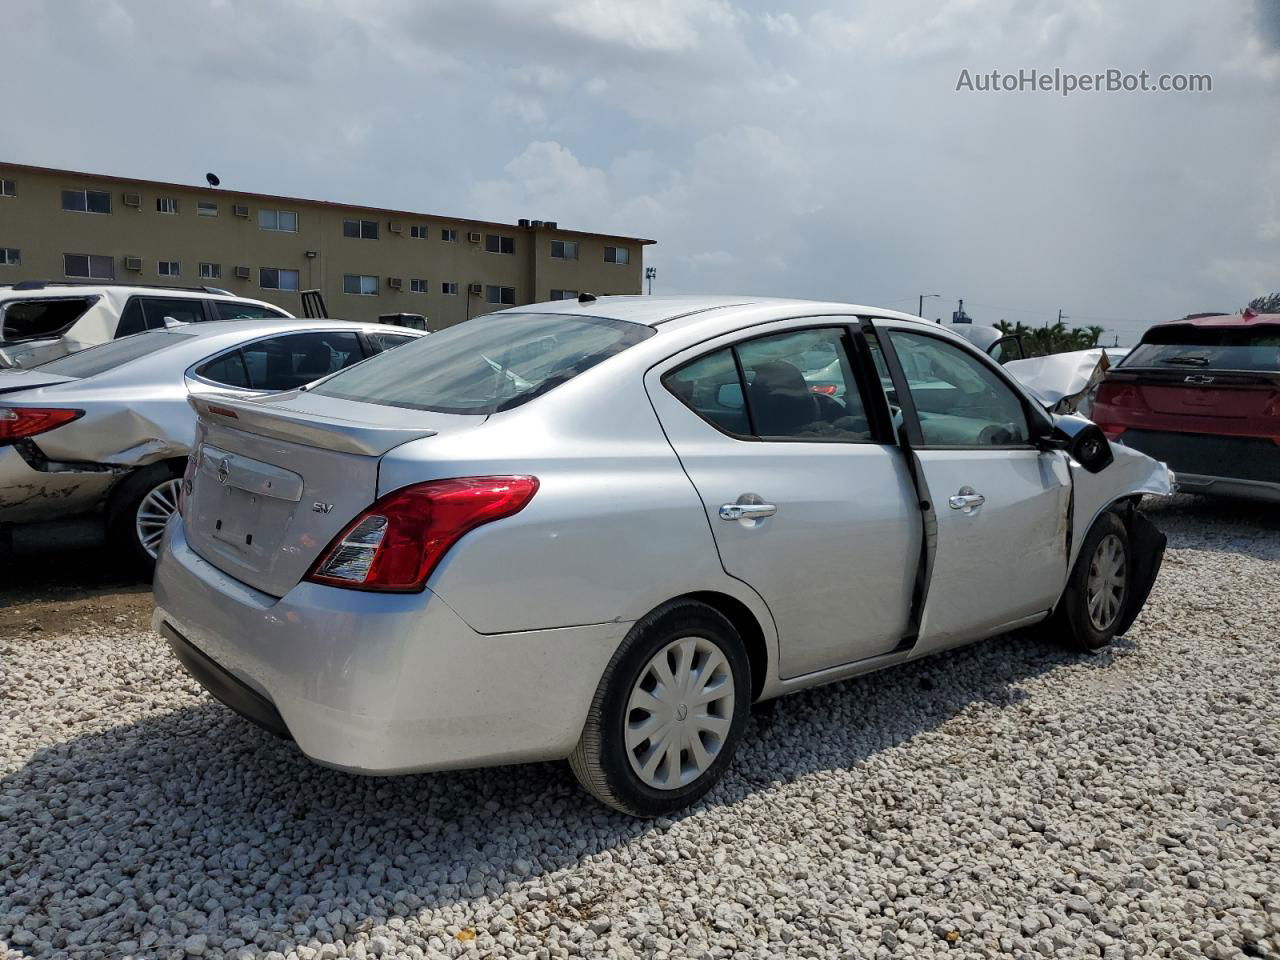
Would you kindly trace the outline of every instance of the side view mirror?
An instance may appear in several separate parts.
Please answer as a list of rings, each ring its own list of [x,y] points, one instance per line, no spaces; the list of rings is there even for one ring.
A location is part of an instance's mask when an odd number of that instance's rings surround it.
[[[1095,473],[1101,472],[1115,460],[1109,441],[1097,425],[1082,417],[1066,415],[1053,415],[1051,432],[1041,440],[1047,448],[1062,450],[1088,472]]]

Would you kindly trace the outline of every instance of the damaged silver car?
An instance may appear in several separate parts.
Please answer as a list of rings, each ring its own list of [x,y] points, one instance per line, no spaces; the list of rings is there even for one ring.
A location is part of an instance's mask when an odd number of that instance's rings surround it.
[[[195,433],[195,416],[187,401],[191,390],[206,396],[260,394],[296,389],[384,350],[424,335],[411,329],[333,320],[241,320],[176,325],[130,336],[73,353],[29,370],[0,370],[0,534],[14,525],[63,521],[96,516],[123,557],[150,571],[164,526],[177,505],[179,483]]]

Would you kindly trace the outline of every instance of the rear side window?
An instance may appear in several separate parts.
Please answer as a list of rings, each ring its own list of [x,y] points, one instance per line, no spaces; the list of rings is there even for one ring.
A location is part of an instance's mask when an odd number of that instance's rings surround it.
[[[1122,367],[1155,367],[1171,370],[1209,369],[1276,372],[1280,370],[1280,325],[1262,325],[1251,327],[1206,327],[1185,324],[1154,328],[1145,334],[1143,340],[1122,362]]]
[[[418,338],[403,334],[377,333],[373,333],[368,335],[371,342],[375,348],[380,352],[385,351],[412,341]]]
[[[279,391],[295,389],[365,359],[356,333],[344,331],[325,332],[318,331],[293,334],[256,341],[207,362],[195,372],[202,377],[228,386],[259,390]]]
[[[8,342],[18,342],[35,339],[57,337],[64,333],[96,302],[98,297],[45,298],[28,300],[10,300],[0,306],[3,311],[3,341]]]
[[[177,321],[185,323],[203,322],[206,318],[201,299],[134,297],[129,302],[121,315],[116,334],[117,338],[153,329],[164,329],[164,317],[171,317]]]
[[[511,409],[546,393],[655,333],[651,327],[612,319],[558,314],[502,313],[460,324],[383,354],[316,387],[314,393],[338,398],[445,413],[486,415]]]
[[[178,345],[192,335],[176,331],[160,330],[97,345],[39,365],[38,369],[47,373],[74,378],[87,378],[115,368],[165,348]]]
[[[288,319],[287,314],[281,311],[258,305],[231,301],[212,301],[218,319],[223,320],[246,319]]]
[[[664,376],[664,386],[704,419],[733,436],[773,440],[872,442],[872,432],[845,347],[843,328],[826,328],[795,331],[753,339],[707,355]]]

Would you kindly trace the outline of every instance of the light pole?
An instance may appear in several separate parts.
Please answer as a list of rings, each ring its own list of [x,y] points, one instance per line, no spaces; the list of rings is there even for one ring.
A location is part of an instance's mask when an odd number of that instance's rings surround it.
[[[932,294],[923,294],[919,295],[918,311],[917,315],[923,317],[923,300],[927,298],[940,298],[941,294],[936,293]]]
[[[648,294],[652,296],[652,285],[653,281],[656,276],[656,267],[650,266],[645,268],[645,278],[648,282]]]

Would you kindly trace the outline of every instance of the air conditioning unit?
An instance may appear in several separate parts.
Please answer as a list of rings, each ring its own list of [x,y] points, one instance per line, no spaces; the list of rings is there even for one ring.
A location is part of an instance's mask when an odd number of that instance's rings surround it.
[[[468,286],[468,291],[470,295],[480,296],[483,292],[483,287],[481,283],[470,283]]]
[[[390,232],[398,234],[402,232],[402,224],[397,221],[388,221],[388,228]]]
[[[518,225],[523,228],[527,228],[530,227],[530,220],[527,218],[522,218],[518,220]]]
[[[397,290],[402,289],[402,278],[396,277],[388,277],[387,282],[390,289]]]
[[[236,266],[234,271],[236,279],[247,280],[251,278],[251,268],[247,266]]]
[[[142,258],[138,257],[126,256],[124,259],[124,267],[126,270],[138,272],[142,270]]]
[[[468,232],[468,240],[472,243],[480,243],[482,239],[482,234],[477,231]]]
[[[250,210],[248,205],[241,204],[233,205],[233,215],[238,217],[247,218],[250,216]]]
[[[535,229],[543,228],[544,222],[540,220],[533,220],[530,222],[530,226]]]
[[[545,221],[544,226],[549,229],[556,229],[558,225],[557,221]]]
[[[140,193],[132,192],[126,192],[123,196],[123,201],[124,205],[132,207],[141,207],[141,197]]]

